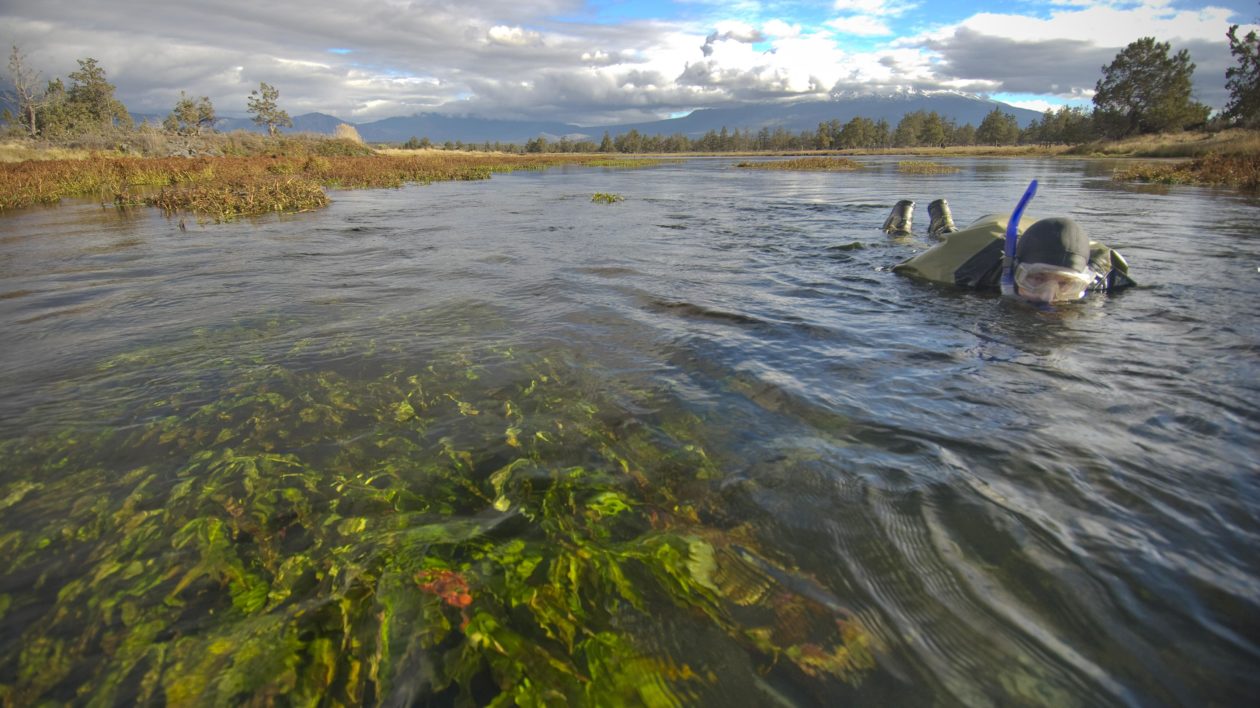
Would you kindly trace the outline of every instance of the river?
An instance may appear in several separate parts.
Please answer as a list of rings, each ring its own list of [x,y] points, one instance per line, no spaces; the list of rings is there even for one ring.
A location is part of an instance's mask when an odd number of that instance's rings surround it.
[[[485,704],[495,699],[663,705],[1249,705],[1260,692],[1260,199],[1228,191],[1114,184],[1107,161],[956,158],[957,175],[903,175],[895,158],[869,157],[857,173],[749,171],[726,159],[690,159],[632,171],[570,167],[390,190],[338,191],[326,210],[216,224],[82,201],[0,215],[0,593],[0,694],[7,701],[226,703],[310,698],[401,705]],[[888,269],[926,246],[927,202],[946,196],[959,223],[1011,209],[1031,178],[1041,181],[1029,215],[1068,215],[1127,258],[1138,287],[1051,309],[904,279]],[[917,200],[915,236],[893,239],[878,230],[899,198]],[[612,205],[591,202],[596,191],[625,197]]]

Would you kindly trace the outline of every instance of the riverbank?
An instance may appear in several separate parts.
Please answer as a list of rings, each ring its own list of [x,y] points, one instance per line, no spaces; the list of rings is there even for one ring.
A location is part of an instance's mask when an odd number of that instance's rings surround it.
[[[170,213],[187,212],[219,220],[278,211],[300,211],[321,207],[329,203],[323,188],[396,188],[408,183],[488,179],[492,174],[570,164],[613,167],[640,164],[644,161],[611,160],[605,155],[516,154],[426,151],[408,156],[367,155],[363,156],[285,156],[162,158],[91,157],[80,159],[31,160],[0,165],[0,211],[38,204],[54,204],[67,197],[93,197],[122,206],[155,206]]]
[[[0,211],[38,204],[53,204],[67,197],[94,197],[122,206],[155,206],[171,213],[184,212],[219,220],[276,211],[298,211],[322,207],[329,202],[324,189],[399,187],[403,184],[488,178],[492,173],[569,164],[625,168],[656,164],[662,159],[698,156],[783,158],[784,169],[851,167],[854,156],[899,155],[918,157],[979,157],[1195,158],[1189,161],[1130,164],[1115,173],[1116,180],[1223,186],[1252,190],[1260,188],[1260,131],[1231,130],[1218,133],[1185,133],[1075,146],[985,146],[778,153],[698,153],[658,155],[480,152],[476,151],[375,149],[354,141],[304,135],[273,138],[245,132],[186,137],[125,134],[132,140],[162,141],[143,145],[120,142],[112,149],[94,149],[108,143],[41,144],[30,140],[0,143]],[[141,157],[156,150],[176,150],[181,156]],[[781,163],[764,161],[757,166],[771,168]]]

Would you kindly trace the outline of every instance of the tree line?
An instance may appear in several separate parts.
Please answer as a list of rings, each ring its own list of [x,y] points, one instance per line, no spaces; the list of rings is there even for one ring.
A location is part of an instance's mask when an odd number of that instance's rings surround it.
[[[1254,30],[1240,37],[1234,24],[1226,34],[1235,63],[1225,74],[1229,100],[1223,111],[1213,118],[1209,107],[1191,98],[1194,65],[1185,49],[1172,54],[1171,45],[1146,36],[1126,46],[1103,71],[1095,87],[1092,110],[1069,106],[1051,110],[1021,129],[1015,116],[995,107],[978,125],[960,124],[931,110],[906,113],[894,128],[886,120],[855,117],[842,124],[838,119],[820,123],[816,130],[793,133],[782,128],[751,130],[710,130],[697,139],[681,135],[647,135],[631,130],[612,138],[606,131],[601,141],[535,138],[523,144],[445,142],[444,149],[478,149],[525,152],[665,153],[824,150],[1035,144],[1077,144],[1099,139],[1195,129],[1217,129],[1231,126],[1260,127],[1260,39]],[[132,129],[133,121],[99,63],[93,58],[78,59],[79,69],[68,74],[69,84],[56,77],[42,84],[39,72],[32,69],[17,46],[13,46],[8,65],[17,113],[6,110],[3,121],[32,138],[58,140],[101,131]],[[172,134],[191,135],[214,131],[217,115],[209,97],[194,98],[182,91],[161,127]],[[280,127],[293,127],[292,119],[278,105],[279,90],[263,81],[247,98],[247,110],[254,122],[274,137]],[[427,140],[412,137],[403,148],[439,147]]]
[[[613,138],[605,131],[602,141],[534,138],[522,148],[495,143],[496,149],[541,152],[661,153],[826,150],[969,146],[1038,145],[1074,145],[1101,139],[1119,139],[1143,134],[1232,127],[1260,128],[1260,40],[1254,30],[1241,37],[1235,24],[1226,33],[1236,65],[1226,70],[1226,85],[1230,98],[1224,110],[1213,119],[1210,108],[1192,98],[1192,78],[1195,67],[1186,49],[1171,54],[1171,45],[1148,37],[1136,40],[1116,55],[1096,84],[1092,110],[1066,106],[1046,111],[1021,129],[1015,116],[996,107],[976,126],[958,123],[933,111],[905,113],[894,129],[886,120],[858,116],[842,124],[838,119],[820,123],[815,131],[789,132],[781,128],[763,128],[755,133],[747,130],[711,130],[698,139],[681,135],[644,135],[633,129]],[[437,147],[427,139],[412,138],[403,147]],[[447,143],[445,149],[479,149],[475,144]]]
[[[79,70],[68,74],[69,86],[58,77],[41,84],[41,73],[32,68],[18,46],[13,44],[8,66],[13,87],[12,96],[17,107],[16,114],[6,108],[2,117],[5,123],[17,127],[28,137],[56,140],[115,130],[126,130],[134,127],[134,121],[122,102],[115,98],[116,87],[108,81],[105,69],[93,58],[78,59]],[[213,132],[217,117],[210,97],[193,98],[182,91],[171,112],[162,123],[163,129],[170,133],[185,135]],[[247,98],[247,110],[255,123],[265,128],[270,136],[276,135],[278,127],[292,127],[292,119],[276,104],[280,92],[263,81]]]

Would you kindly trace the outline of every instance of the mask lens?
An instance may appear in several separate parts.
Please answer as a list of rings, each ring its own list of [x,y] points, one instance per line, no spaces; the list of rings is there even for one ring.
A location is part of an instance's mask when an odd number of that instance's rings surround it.
[[[1071,301],[1081,298],[1092,281],[1092,275],[1088,272],[1078,272],[1046,264],[1036,263],[1032,264],[1021,264],[1016,268],[1015,279],[1019,294],[1027,299],[1043,302]]]

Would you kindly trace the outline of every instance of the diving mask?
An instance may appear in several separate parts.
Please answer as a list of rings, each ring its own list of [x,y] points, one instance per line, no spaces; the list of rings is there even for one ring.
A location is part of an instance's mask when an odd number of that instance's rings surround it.
[[[1080,299],[1094,280],[1094,276],[1089,270],[1079,271],[1044,263],[1021,263],[1016,266],[1014,279],[1018,294],[1026,299],[1041,302],[1051,302],[1070,301]]]

